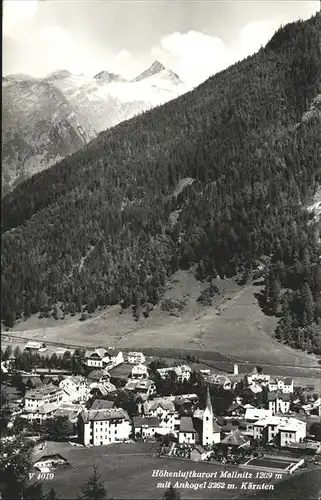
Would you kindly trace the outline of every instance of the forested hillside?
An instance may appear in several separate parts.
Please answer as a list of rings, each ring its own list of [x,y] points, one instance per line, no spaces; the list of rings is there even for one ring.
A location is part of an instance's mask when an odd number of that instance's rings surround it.
[[[25,182],[3,200],[2,273],[2,318],[10,325],[20,316],[48,309],[59,300],[67,311],[86,307],[89,312],[98,307],[123,301],[123,307],[133,304],[138,312],[145,303],[157,304],[167,276],[179,268],[198,263],[198,277],[231,276],[240,271],[253,268],[262,255],[270,259],[263,306],[282,317],[278,335],[280,340],[311,351],[320,352],[316,323],[321,314],[319,305],[321,293],[318,234],[309,213],[302,208],[315,192],[321,180],[321,158],[320,115],[312,112],[306,120],[301,119],[321,90],[321,21],[318,15],[308,21],[289,24],[278,31],[263,50],[213,77],[193,91],[171,102],[102,133],[84,149]],[[184,178],[194,178],[177,194],[177,185]]]

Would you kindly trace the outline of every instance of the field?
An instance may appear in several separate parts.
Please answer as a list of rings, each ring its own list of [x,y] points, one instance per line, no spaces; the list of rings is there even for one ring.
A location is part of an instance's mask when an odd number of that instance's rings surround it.
[[[267,468],[285,470],[292,464],[296,461],[289,459],[288,460],[274,459],[265,457],[263,458],[258,458],[252,459],[245,465],[249,465],[257,467],[261,467],[262,469]]]
[[[194,462],[176,459],[152,457],[153,445],[140,443],[126,445],[120,444],[91,448],[74,448],[67,444],[58,444],[57,451],[67,459],[72,467],[68,469],[55,470],[55,479],[46,481],[45,487],[55,487],[59,497],[63,499],[76,497],[85,481],[92,473],[94,464],[97,465],[99,474],[104,482],[109,494],[116,500],[134,499],[141,500],[154,498],[161,499],[165,489],[159,486],[170,480],[173,486],[176,482],[194,484],[194,488],[182,489],[181,494],[183,499],[222,499],[235,498],[238,494],[241,485],[245,479],[232,479],[220,478],[221,471],[233,472],[242,470],[235,467]],[[198,473],[212,473],[214,478],[177,478],[155,477],[155,471],[182,472],[194,471]],[[209,488],[209,482],[224,483],[225,487],[221,489]],[[204,489],[195,489],[205,481],[208,483]],[[234,484],[234,488],[228,489],[227,484]],[[259,485],[259,480],[252,480]]]
[[[320,372],[316,357],[300,351],[296,351],[275,341],[272,337],[276,324],[276,318],[266,316],[259,307],[256,295],[261,291],[261,286],[252,284],[241,286],[231,279],[216,281],[221,293],[215,297],[212,307],[202,306],[196,300],[207,284],[196,281],[192,271],[179,271],[169,281],[164,298],[185,298],[186,304],[179,317],[171,316],[158,305],[147,320],[142,318],[136,323],[129,310],[122,312],[120,306],[107,307],[82,323],[77,316],[66,320],[40,319],[33,317],[16,325],[12,334],[26,339],[30,338],[73,345],[88,346],[101,345],[125,349],[144,349],[146,354],[173,357],[189,352],[211,361],[221,361],[217,365],[217,369],[229,371],[234,360],[251,365],[258,364],[269,368],[269,373],[307,378],[319,378]],[[277,367],[276,373],[272,373],[270,367]]]

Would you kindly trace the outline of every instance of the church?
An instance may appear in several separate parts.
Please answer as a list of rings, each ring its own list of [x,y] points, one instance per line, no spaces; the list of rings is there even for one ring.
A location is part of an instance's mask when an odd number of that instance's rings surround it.
[[[207,392],[205,408],[204,410],[196,410],[193,415],[189,417],[187,416],[181,417],[180,421],[179,438],[179,443],[198,444],[206,446],[221,442],[220,429],[214,416],[209,390],[207,386]]]

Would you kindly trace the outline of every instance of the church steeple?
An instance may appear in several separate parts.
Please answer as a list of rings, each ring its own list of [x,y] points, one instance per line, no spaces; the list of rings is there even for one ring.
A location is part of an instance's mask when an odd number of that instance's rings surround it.
[[[209,388],[209,385],[207,385],[207,389],[206,402],[205,409],[209,409],[207,410],[212,414],[213,414],[213,410],[211,400]]]

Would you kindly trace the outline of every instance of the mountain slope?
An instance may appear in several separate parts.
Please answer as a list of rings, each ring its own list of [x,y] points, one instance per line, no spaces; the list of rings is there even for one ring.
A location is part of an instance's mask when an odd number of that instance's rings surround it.
[[[194,90],[162,106],[104,132],[82,150],[46,171],[31,178],[4,199],[3,212],[2,316],[11,325],[15,316],[50,308],[53,302],[62,301],[68,308],[85,306],[89,312],[97,307],[122,301],[124,307],[132,304],[138,317],[144,304],[158,302],[168,274],[197,262],[197,278],[211,280],[217,273],[223,278],[254,267],[264,255],[274,271],[280,273],[281,285],[299,288],[304,284],[309,286],[315,303],[320,295],[319,245],[308,212],[301,207],[315,192],[320,181],[320,115],[314,114],[309,120],[301,119],[320,91],[321,74],[320,39],[320,16],[307,21],[290,24],[278,31],[266,47],[253,56],[216,75]],[[303,300],[299,348],[308,337],[314,352],[318,351],[318,337],[313,325],[319,313],[307,316]],[[195,179],[177,195],[179,187],[186,178]],[[306,288],[306,304],[311,298]]]
[[[127,81],[119,75],[103,71],[92,78],[81,75],[73,75],[67,70],[55,71],[42,80],[25,75],[11,75],[3,79],[3,132],[2,136],[3,148],[3,193],[7,192],[25,179],[55,163],[62,158],[75,152],[100,132],[150,108],[168,101],[186,91],[186,88],[175,74],[162,67],[162,71],[147,72],[145,77],[136,82]]]
[[[95,135],[81,115],[76,117],[73,108],[63,94],[49,83],[35,79],[22,77],[22,79],[6,79],[3,83],[2,151],[3,175],[4,189],[53,164],[65,156],[74,152],[82,147]]]

